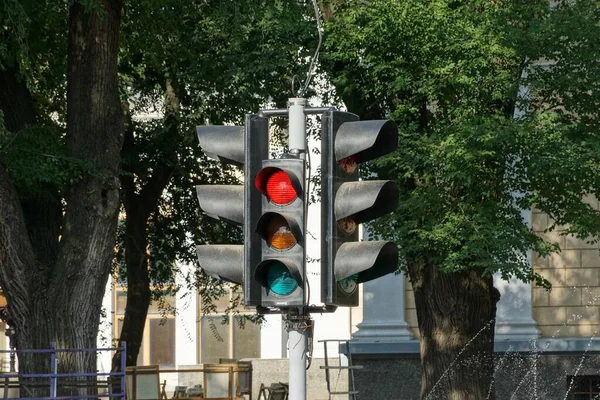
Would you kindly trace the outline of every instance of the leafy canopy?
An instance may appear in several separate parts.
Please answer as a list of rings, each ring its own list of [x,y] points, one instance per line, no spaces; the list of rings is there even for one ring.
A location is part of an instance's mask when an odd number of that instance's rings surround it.
[[[543,256],[559,250],[558,246],[533,233],[522,217],[521,210],[535,207],[549,214],[563,232],[585,238],[597,236],[600,225],[600,214],[583,200],[587,194],[600,195],[600,160],[597,113],[600,102],[599,92],[589,89],[600,87],[598,60],[600,42],[591,39],[600,32],[597,2],[587,0],[561,4],[551,9],[546,1],[515,0],[499,2],[434,0],[429,2],[413,1],[374,0],[367,3],[330,2],[335,15],[326,26],[326,48],[323,65],[349,109],[365,118],[392,117],[398,121],[401,133],[398,151],[376,165],[380,176],[396,179],[401,185],[401,202],[396,214],[378,224],[379,232],[399,243],[404,264],[416,266],[426,261],[447,272],[475,270],[487,275],[500,271],[504,278],[514,276],[548,286],[548,282],[532,272],[524,253],[530,249]]]

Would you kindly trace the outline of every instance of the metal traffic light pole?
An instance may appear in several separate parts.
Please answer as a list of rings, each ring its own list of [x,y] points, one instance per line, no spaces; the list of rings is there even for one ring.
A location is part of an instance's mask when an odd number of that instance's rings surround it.
[[[311,312],[326,313],[334,312],[337,306],[312,306],[306,305],[296,307],[280,308],[285,320],[285,328],[288,333],[289,389],[289,400],[306,400],[306,372],[308,352],[308,343],[312,325]],[[287,109],[268,109],[259,111],[258,116],[265,118],[277,116],[288,117],[289,129],[288,144],[289,154],[302,160],[306,160],[306,115],[320,115],[326,112],[335,110],[335,107],[307,107],[307,100],[303,98],[289,98]],[[272,312],[263,307],[258,307],[259,313],[268,314]],[[306,218],[303,222],[302,232],[306,232]],[[301,270],[305,272],[305,258]],[[304,276],[303,282],[307,281]]]
[[[398,189],[393,181],[377,180],[359,181],[358,164],[378,158],[396,149],[398,142],[397,126],[390,120],[374,120],[360,121],[357,115],[339,111],[332,107],[308,107],[305,98],[289,98],[287,108],[261,110],[256,114],[247,114],[244,126],[197,126],[199,143],[206,155],[224,163],[244,168],[244,185],[198,185],[197,191],[200,208],[210,217],[244,226],[244,244],[202,244],[197,246],[199,266],[211,277],[244,286],[244,305],[256,307],[260,314],[282,313],[289,342],[289,392],[291,400],[306,400],[306,374],[308,346],[312,331],[311,313],[333,313],[337,306],[358,306],[358,285],[383,276],[396,270],[398,265],[398,247],[390,241],[358,241],[358,225],[395,211],[399,200]],[[321,301],[324,306],[310,306],[307,293],[309,289],[306,279],[306,219],[308,186],[306,176],[306,116],[321,114]],[[276,159],[269,158],[269,117],[288,117],[289,127],[288,154]]]
[[[308,346],[308,329],[310,317],[303,309],[295,317],[289,312],[286,317],[286,328],[288,332],[289,364],[289,388],[290,400],[306,400],[306,369]],[[301,98],[290,98],[288,103],[289,115],[289,142],[288,144],[290,153],[296,155],[302,159],[306,159],[306,122],[305,107],[308,100]],[[303,231],[306,232],[306,219],[305,217]]]

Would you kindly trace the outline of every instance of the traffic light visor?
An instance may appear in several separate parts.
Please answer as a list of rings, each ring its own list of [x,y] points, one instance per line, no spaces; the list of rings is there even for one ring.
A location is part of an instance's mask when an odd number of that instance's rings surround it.
[[[398,131],[397,126],[393,120],[368,120],[366,121],[355,121],[343,123],[340,127],[335,138],[335,154],[337,162],[352,156],[354,162],[359,163],[369,161],[396,150],[398,145]],[[346,172],[348,167],[343,167]]]

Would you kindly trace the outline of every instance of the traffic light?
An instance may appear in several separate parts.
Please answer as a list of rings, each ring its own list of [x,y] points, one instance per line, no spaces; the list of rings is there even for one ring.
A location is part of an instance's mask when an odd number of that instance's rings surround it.
[[[208,275],[236,284],[244,285],[244,301],[246,305],[260,305],[260,287],[252,279],[248,279],[249,265],[255,265],[260,259],[260,240],[253,233],[252,224],[260,215],[260,198],[252,186],[261,167],[262,160],[268,157],[268,119],[254,114],[246,115],[244,127],[236,126],[198,126],[197,130],[200,146],[208,156],[227,164],[243,167],[244,173],[244,185],[200,185],[196,187],[200,208],[211,217],[231,223],[243,225],[244,235],[244,244],[235,245],[229,244],[210,244],[197,246],[197,254],[200,266]]]
[[[328,111],[323,114],[322,123],[322,179],[321,186],[322,200],[321,292],[322,302],[329,305],[350,306],[358,306],[358,284],[375,279],[397,270],[398,266],[398,249],[394,243],[386,241],[358,241],[359,224],[367,222],[391,212],[397,208],[399,199],[398,188],[393,181],[375,180],[359,181],[358,164],[374,159],[391,152],[397,148],[398,132],[395,123],[390,120],[377,120],[359,121],[359,117],[351,113],[336,111]]]
[[[253,266],[252,276],[261,288],[261,306],[266,307],[300,307],[305,305],[304,289],[305,275],[305,225],[305,161],[298,158],[265,159],[262,163],[262,167],[255,180],[255,187],[261,194],[261,214],[256,223],[256,233],[261,239],[260,261]]]

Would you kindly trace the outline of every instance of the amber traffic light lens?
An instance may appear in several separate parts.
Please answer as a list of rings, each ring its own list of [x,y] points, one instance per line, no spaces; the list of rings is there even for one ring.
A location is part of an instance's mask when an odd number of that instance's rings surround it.
[[[280,215],[276,215],[268,221],[266,228],[265,237],[269,246],[277,250],[286,250],[292,247],[296,244],[296,239],[290,228],[290,227],[286,220]]]
[[[346,217],[339,220],[338,221],[338,225],[345,233],[350,234],[354,233],[356,230],[358,226],[355,220],[351,217]]]

